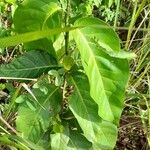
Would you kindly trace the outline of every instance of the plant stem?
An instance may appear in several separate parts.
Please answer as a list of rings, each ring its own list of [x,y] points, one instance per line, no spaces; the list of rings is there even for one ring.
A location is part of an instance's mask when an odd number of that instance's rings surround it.
[[[128,49],[130,47],[136,35],[143,24],[144,22],[147,18],[150,12],[150,9],[146,14],[145,16],[139,25],[137,29],[134,33],[131,40],[130,41],[129,46],[128,44]]]
[[[136,0],[135,5],[132,16],[131,21],[129,28],[128,35],[127,34],[127,39],[126,43],[125,48],[128,49],[129,43],[133,29],[132,29],[134,26],[137,20],[137,19],[139,16],[143,8],[144,7],[147,0],[142,0],[142,1],[136,13],[137,4],[138,0]]]
[[[120,0],[118,0],[117,3],[117,7],[115,16],[114,27],[115,29],[117,27],[117,23],[119,12],[120,4]]]
[[[70,0],[67,0],[67,5],[65,15],[65,27],[69,26],[69,14],[70,4]],[[65,35],[65,54],[68,55],[68,50],[69,44],[68,46],[69,40],[69,32],[66,32]]]
[[[65,75],[64,78],[63,90],[62,94],[63,94],[62,100],[61,113],[62,115],[63,113],[64,107],[64,103],[66,96],[65,97],[67,84],[66,77]]]
[[[4,145],[9,146],[7,145],[12,146],[19,149],[20,150],[30,150],[21,145],[6,138],[2,137],[0,137],[0,145]]]
[[[149,30],[148,30],[146,35],[145,36],[143,41],[143,45],[146,45],[148,42],[148,38],[150,37],[150,21],[149,21],[147,29],[148,27],[149,29]],[[150,11],[150,6],[149,9]]]
[[[10,125],[8,125],[10,124],[1,117],[3,116],[0,116],[0,121],[4,123],[7,127],[7,128],[12,129],[10,130],[16,134],[18,134],[16,130]]]
[[[9,134],[10,134],[6,129],[1,126],[0,127],[0,128],[4,133]]]
[[[65,35],[65,54],[68,55],[68,50],[69,44],[68,46],[69,38],[69,32],[66,32]]]
[[[136,0],[134,3],[134,7],[131,19],[130,25],[129,26],[127,38],[125,48],[128,48],[129,41],[131,36],[131,32],[134,31],[132,29],[134,25],[134,19],[136,12],[137,8],[138,0]]]
[[[149,69],[150,71],[150,64],[149,66],[150,63],[148,63],[145,69],[140,76],[139,76],[134,85],[134,88],[138,87],[140,83],[140,82],[145,75],[148,71]]]
[[[16,90],[12,97],[11,101],[7,110],[5,114],[5,116],[6,120],[7,120],[12,109],[15,103],[15,101],[21,89],[22,85],[20,84],[18,88]]]

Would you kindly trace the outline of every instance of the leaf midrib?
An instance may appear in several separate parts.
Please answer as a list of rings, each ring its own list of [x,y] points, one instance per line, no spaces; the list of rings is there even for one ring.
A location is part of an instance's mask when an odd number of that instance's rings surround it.
[[[8,69],[5,69],[5,71],[16,71],[16,70],[19,71],[25,71],[38,69],[36,70],[41,69],[52,67],[58,67],[58,65],[45,65],[47,66],[42,66],[36,67],[32,68],[34,67],[26,68],[22,68],[24,69],[20,68],[16,69],[17,68],[12,68],[13,69],[11,70],[11,68]],[[5,65],[4,67],[6,67]]]
[[[84,107],[86,111],[86,113],[89,119],[91,120],[89,113],[91,112],[88,112],[88,111],[84,103],[84,101],[82,95],[81,95],[78,87],[74,79],[72,78],[74,77],[71,77],[72,81],[76,88],[78,94]],[[93,130],[93,131],[95,137],[95,134],[92,123],[90,123],[91,126]],[[96,140],[96,137],[95,138]]]
[[[75,85],[77,92],[81,100],[83,100],[81,101],[83,104],[87,113],[87,114],[90,114],[90,112],[88,113],[88,110],[86,109],[86,105],[84,105],[84,100],[81,94],[80,94],[80,91],[77,85],[76,82],[72,76],[71,78],[74,85]],[[107,143],[109,143],[108,139],[106,138],[106,135],[103,133],[103,130],[101,128],[99,124],[99,130],[101,130],[101,133],[103,134],[104,137],[105,137],[105,139],[107,141]],[[97,139],[95,135],[94,127],[95,125],[92,123],[92,121],[91,121],[91,126],[92,126],[93,131],[96,140]],[[88,115],[88,118],[90,118],[90,116]],[[91,141],[91,142],[94,142],[94,141]],[[90,119],[91,120],[91,119]]]
[[[103,81],[101,77],[101,74],[100,74],[98,66],[94,55],[93,56],[93,52],[91,48],[88,43],[89,43],[82,33],[79,29],[76,29],[75,32],[77,31],[78,32],[80,36],[86,44],[84,45],[87,45],[87,49],[88,48],[91,55],[89,56],[93,58],[94,62],[96,65],[95,66],[97,71],[99,75],[99,80],[101,80],[102,85],[100,85],[104,88],[102,88],[105,94],[105,90]],[[109,104],[110,104],[109,101],[109,100],[106,94],[105,95],[106,99],[107,99]],[[113,113],[110,106],[109,107],[110,108],[112,115]],[[98,102],[97,99],[96,101]]]

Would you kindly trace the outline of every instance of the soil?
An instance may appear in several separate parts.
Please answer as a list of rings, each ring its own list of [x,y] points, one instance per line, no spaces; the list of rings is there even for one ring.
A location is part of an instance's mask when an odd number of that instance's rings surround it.
[[[117,143],[115,149],[116,150],[150,150],[150,148],[148,148],[147,140],[146,139],[146,135],[144,133],[142,123],[140,118],[136,118],[136,117],[125,113],[124,111],[123,113],[120,122],[119,133]]]

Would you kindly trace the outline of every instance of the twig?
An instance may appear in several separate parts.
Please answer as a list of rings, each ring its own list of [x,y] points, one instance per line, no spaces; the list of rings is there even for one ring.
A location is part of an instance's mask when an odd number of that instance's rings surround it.
[[[0,117],[0,121],[4,123],[7,127],[8,128],[14,133],[17,135],[18,135],[18,133],[11,125],[10,126],[8,122],[7,124],[7,122],[1,115]]]
[[[37,79],[29,78],[24,78],[12,77],[0,77],[0,81],[1,79],[8,80],[22,80],[31,81],[35,81],[36,83]]]

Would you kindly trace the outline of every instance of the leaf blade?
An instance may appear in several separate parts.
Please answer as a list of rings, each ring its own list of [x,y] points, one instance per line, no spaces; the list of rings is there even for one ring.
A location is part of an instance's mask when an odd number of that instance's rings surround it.
[[[56,28],[60,28],[61,26],[61,21],[62,13],[61,9],[58,4],[57,0],[51,0],[53,1],[45,0],[41,0],[35,1],[37,0],[24,0],[17,8],[15,11],[13,18],[15,30],[15,32],[19,33],[24,33],[28,32],[44,30]],[[57,35],[56,34],[54,35],[50,35],[46,37],[43,39],[38,39],[40,40],[30,42],[25,44],[25,48],[28,50],[34,49],[39,49],[47,51],[56,56],[55,50],[54,50],[52,42],[56,39]]]
[[[49,84],[44,82],[42,82],[44,88],[45,87],[47,89],[47,93],[45,93],[40,89],[39,88],[33,89],[33,92],[38,101],[45,109],[44,109],[38,105],[38,104],[29,94],[25,94],[24,99],[25,97],[25,101],[23,103],[19,104],[18,115],[16,120],[16,124],[17,130],[21,132],[24,138],[29,140],[37,144],[39,144],[48,128],[50,125],[52,118],[53,117],[58,113],[59,113],[61,106],[60,107],[61,103],[60,101],[61,99],[61,94],[59,88]],[[33,109],[32,110],[28,104],[29,103],[35,108]]]
[[[87,140],[84,136],[84,135],[81,134],[83,133],[78,133],[78,131],[70,131],[69,138],[70,136],[70,141],[69,141],[67,150],[77,150],[90,149],[92,147],[92,143]]]
[[[91,96],[99,106],[99,115],[105,120],[113,122],[115,122],[117,125],[123,108],[123,101],[125,89],[128,80],[129,72],[129,68],[128,63],[126,59],[115,58],[109,55],[102,47],[98,46],[96,42],[87,33],[89,33],[89,28],[86,34],[86,27],[82,29],[76,29],[76,30],[72,32],[73,36],[81,55],[81,58],[84,69],[88,77],[90,85],[90,92]],[[107,110],[107,113],[105,113],[105,110]],[[81,31],[84,29],[84,32]],[[91,31],[92,33],[92,29],[91,27]],[[113,49],[114,47],[110,48]],[[104,47],[105,48],[108,46]]]
[[[118,36],[110,26],[103,21],[99,19],[90,17],[84,17],[86,18],[81,18],[79,19],[75,22],[75,26],[81,26],[83,27],[80,31],[87,37],[94,39],[97,43],[99,45],[105,49],[106,51],[111,52],[119,52],[120,50],[120,41]]]
[[[71,82],[74,87],[74,93],[70,98],[69,103],[69,107],[71,111],[72,111],[78,122],[83,131],[84,135],[89,141],[93,143],[94,148],[107,148],[111,149],[114,147],[117,136],[116,126],[113,124],[106,121],[101,120],[101,119],[98,115],[98,109],[97,105],[90,96],[89,92],[89,88],[88,81],[85,75],[80,73],[79,73],[72,75],[72,77],[70,79],[70,84]]]
[[[54,35],[60,33],[65,32],[76,29],[77,28],[79,27],[66,27],[64,28],[57,28],[44,30],[40,31],[36,31],[24,33],[17,35],[8,37],[0,38],[0,46],[1,48],[10,46],[14,46],[18,44],[25,43],[33,41],[40,39],[42,39],[51,35]]]
[[[33,0],[24,0],[17,8],[15,11],[13,19],[14,21],[15,30],[19,33],[29,32],[31,31],[42,30],[47,26],[52,29],[53,28],[55,27],[56,28],[60,27],[60,21],[55,23],[55,18],[52,18],[52,16],[59,11],[60,11],[61,8],[58,5],[58,4],[57,0],[50,0],[52,1],[46,0],[37,0],[39,1]],[[49,19],[54,23],[52,24],[47,24],[47,22]],[[50,19],[54,19],[52,20]]]
[[[56,59],[52,57],[52,56],[47,53],[43,51],[38,51],[39,50],[35,51],[31,51],[22,56],[18,58],[17,58],[9,64],[4,64],[0,66],[0,77],[4,77],[27,78],[32,78],[37,77],[46,72],[52,68],[54,68],[58,67],[58,65]]]

